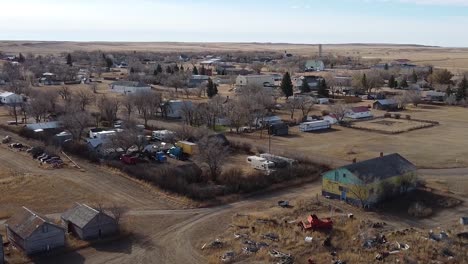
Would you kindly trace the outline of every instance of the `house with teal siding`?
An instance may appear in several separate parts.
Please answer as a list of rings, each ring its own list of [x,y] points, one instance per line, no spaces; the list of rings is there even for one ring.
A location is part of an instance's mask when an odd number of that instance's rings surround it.
[[[322,176],[322,195],[334,199],[339,199],[355,205],[359,205],[363,207],[371,207],[385,198],[391,195],[398,194],[412,190],[414,188],[416,167],[408,160],[398,154],[392,154],[385,156],[381,155],[380,157],[360,162],[355,163],[326,172]]]

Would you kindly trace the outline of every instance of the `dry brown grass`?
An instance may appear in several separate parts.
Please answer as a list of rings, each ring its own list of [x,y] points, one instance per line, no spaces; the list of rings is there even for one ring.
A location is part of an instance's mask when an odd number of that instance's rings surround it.
[[[26,176],[22,175],[3,179],[0,183],[0,214],[0,219],[9,217],[17,211],[23,206],[25,206],[42,213],[48,214],[53,213],[62,212],[75,202],[80,201],[90,203],[100,201],[101,198],[91,194],[84,188],[70,181],[47,176],[35,175],[30,175]]]

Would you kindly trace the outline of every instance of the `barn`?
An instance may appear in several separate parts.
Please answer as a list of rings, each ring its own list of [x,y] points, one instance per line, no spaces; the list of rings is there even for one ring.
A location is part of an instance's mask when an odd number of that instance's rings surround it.
[[[13,245],[22,250],[28,255],[48,251],[55,248],[62,247],[65,245],[65,230],[51,221],[27,208],[23,207],[21,212],[13,216],[6,222],[7,236],[8,239]]]
[[[99,210],[97,210],[85,204],[76,203],[74,207],[63,213],[61,217],[62,223],[68,232],[73,234],[83,240],[87,240],[104,237],[118,232],[118,224],[115,218]]]

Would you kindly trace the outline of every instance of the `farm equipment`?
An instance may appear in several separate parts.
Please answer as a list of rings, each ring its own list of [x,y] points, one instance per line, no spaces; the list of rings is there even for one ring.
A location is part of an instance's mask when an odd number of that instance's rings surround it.
[[[333,225],[333,221],[330,218],[320,219],[314,214],[313,215],[309,215],[307,221],[302,221],[298,224],[304,231],[312,229],[313,231],[320,230],[328,230],[332,229]]]

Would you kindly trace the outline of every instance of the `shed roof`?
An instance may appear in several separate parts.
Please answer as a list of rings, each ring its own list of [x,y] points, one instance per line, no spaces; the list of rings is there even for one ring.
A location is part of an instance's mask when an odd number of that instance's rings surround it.
[[[348,170],[356,176],[362,180],[367,183],[373,182],[375,180],[384,180],[395,176],[399,176],[415,171],[416,167],[409,161],[400,155],[396,153],[389,155],[368,160],[341,167]]]
[[[9,219],[7,221],[8,228],[23,239],[30,237],[32,233],[45,223],[59,227],[48,219],[29,209],[23,206],[21,212],[14,215]]]
[[[103,213],[85,204],[76,203],[74,207],[68,210],[64,213],[62,214],[61,218],[64,220],[72,223],[80,228],[84,227],[98,215]]]
[[[396,105],[399,103],[396,100],[392,99],[383,99],[375,101],[375,103],[378,103],[382,105]]]
[[[0,97],[6,97],[10,96],[15,95],[15,93],[9,92],[2,92],[1,94],[0,92]]]
[[[50,122],[36,123],[31,124],[27,124],[26,127],[31,130],[37,130],[52,129],[59,128],[61,127],[60,123],[56,121],[54,121]]]

